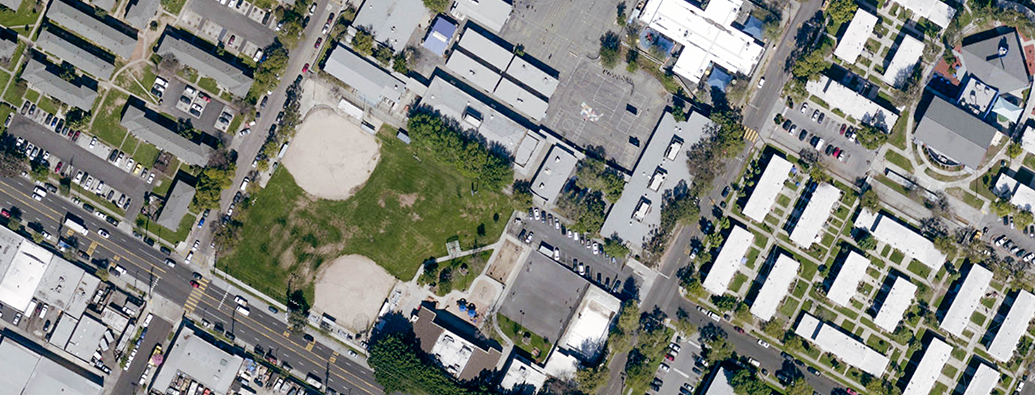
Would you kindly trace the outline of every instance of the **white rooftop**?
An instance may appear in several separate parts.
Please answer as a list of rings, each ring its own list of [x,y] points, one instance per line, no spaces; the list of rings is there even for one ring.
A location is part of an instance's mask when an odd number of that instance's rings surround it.
[[[537,121],[545,117],[548,105],[547,101],[542,99],[509,79],[503,78],[499,83],[493,92],[496,97],[533,120]]]
[[[896,0],[900,5],[912,11],[915,17],[922,17],[941,27],[943,29],[947,27],[951,21],[955,13],[955,9],[950,5],[939,0]]]
[[[1035,297],[1029,291],[1020,291],[1009,312],[1004,320],[1001,324],[998,332],[988,348],[988,353],[995,359],[1000,362],[1005,362],[1012,358],[1015,349],[1021,337],[1026,331],[1032,318],[1035,313]]]
[[[555,92],[559,84],[559,80],[538,67],[519,57],[515,56],[506,70],[506,74],[544,96],[548,98]]]
[[[204,340],[195,334],[191,328],[182,328],[170,349],[167,349],[164,361],[153,380],[152,388],[160,392],[165,393],[179,373],[196,380],[205,387],[220,394],[227,394],[234,382],[237,373],[245,361],[240,356],[229,353]]]
[[[863,278],[870,263],[869,259],[852,250],[846,258],[838,274],[827,293],[827,298],[839,305],[843,307],[848,307],[852,298],[857,294],[857,289],[858,285]]]
[[[785,255],[780,254],[777,259],[773,267],[758,293],[750,309],[751,313],[761,320],[766,321],[770,320],[776,312],[778,307],[788,293],[791,285],[797,276],[798,271],[800,267],[800,263]]]
[[[103,380],[96,377],[92,379],[81,375],[60,363],[6,337],[0,343],[0,370],[5,373],[0,376],[0,393],[5,394],[34,395],[50,395],[54,394],[71,395],[100,395],[103,387],[95,380]]]
[[[939,270],[946,260],[945,254],[938,250],[931,241],[892,218],[880,213],[876,214],[864,209],[858,215],[855,226],[866,229],[879,241],[889,245],[902,252],[908,257],[919,261],[933,270]]]
[[[603,348],[608,335],[611,321],[618,313],[621,307],[621,303],[617,298],[597,287],[589,286],[583,298],[559,344],[563,344],[566,348],[582,355],[588,359],[594,359]]]
[[[865,44],[871,35],[875,26],[878,21],[878,17],[860,8],[859,7],[849,25],[834,51],[834,55],[843,60],[851,64],[855,63],[858,57],[862,53]]]
[[[956,296],[941,322],[940,327],[955,336],[961,337],[968,324],[973,313],[978,306],[988,287],[993,276],[989,270],[979,265],[972,265],[966,278],[956,292]]]
[[[1026,126],[1023,134],[1021,138],[1021,145],[1024,150],[1029,153],[1035,153],[1035,130],[1030,126]]]
[[[929,394],[941,372],[951,353],[953,347],[936,337],[933,337],[915,371],[907,385],[903,395],[914,395]]]
[[[59,256],[55,256],[51,261],[39,285],[35,291],[35,297],[40,301],[51,305],[75,317],[82,315],[91,299],[94,295],[100,283],[100,279],[86,272],[78,266],[71,263]]]
[[[1035,190],[1029,186],[1019,182],[1005,173],[1001,173],[997,179],[994,189],[992,192],[998,196],[1008,199],[1012,204],[1028,211],[1035,211]]]
[[[818,97],[834,108],[841,110],[847,115],[868,124],[872,124],[888,132],[897,121],[899,116],[892,111],[883,107],[869,98],[846,86],[825,76],[821,76],[818,80],[811,80],[806,83],[806,89],[809,93]]]
[[[442,331],[432,348],[431,354],[435,356],[449,373],[454,376],[458,376],[463,371],[474,352],[475,346],[466,340],[448,331]]]
[[[727,291],[729,284],[737,270],[743,263],[746,254],[753,241],[754,237],[753,233],[737,225],[733,225],[729,235],[726,239],[708,274],[703,283],[704,288],[709,292],[716,295],[721,295]]]
[[[844,362],[876,377],[881,377],[885,372],[889,359],[875,350],[867,346],[859,340],[843,332],[837,327],[820,322],[817,318],[805,312],[795,330],[795,333],[810,341],[823,350],[831,353]]]
[[[450,14],[461,20],[469,18],[481,25],[498,33],[507,21],[512,10],[512,6],[509,2],[502,0],[456,0],[453,4],[450,10]]]
[[[532,181],[531,188],[532,193],[538,196],[548,202],[555,202],[558,196],[569,178],[574,172],[579,160],[575,156],[573,152],[559,143],[553,145],[544,159],[539,170],[536,174]]]
[[[92,316],[84,315],[79,321],[66,345],[64,345],[64,349],[73,355],[85,361],[90,361],[93,355],[99,348],[104,334],[107,329],[105,325]]]
[[[516,391],[517,394],[533,394],[538,392],[544,386],[547,376],[541,368],[519,356],[513,352],[509,366],[500,382],[500,387],[505,390],[510,391]]]
[[[763,222],[766,216],[770,211],[775,203],[777,198],[782,190],[784,182],[789,178],[789,174],[793,166],[790,162],[779,156],[773,155],[745,205],[743,212],[747,217],[757,222]]]
[[[998,383],[1000,378],[1000,373],[995,369],[983,363],[978,363],[975,373],[965,391],[963,395],[989,395]]]
[[[28,306],[54,255],[42,247],[24,240],[19,246],[16,254],[0,280],[0,302],[19,311],[24,311]]]
[[[807,205],[798,220],[796,225],[790,235],[790,239],[795,243],[803,248],[808,249],[812,244],[818,240],[820,232],[835,207],[841,198],[842,192],[839,188],[827,183],[823,183],[818,186],[813,193]]]
[[[897,277],[893,286],[887,295],[881,308],[874,320],[875,324],[882,329],[889,332],[893,332],[902,319],[905,312],[911,304],[915,296],[917,286],[904,277]]]
[[[466,29],[459,40],[459,46],[472,54],[488,63],[499,71],[506,70],[514,55],[511,51],[507,49],[483,35],[472,29]]]
[[[673,68],[674,72],[694,82],[700,81],[712,63],[732,73],[750,74],[761,57],[764,49],[749,35],[733,27],[732,23],[739,13],[742,1],[732,0],[711,0],[704,11],[688,1],[680,0],[651,0],[646,3],[640,16],[640,20],[651,28],[685,47]]]
[[[482,64],[462,51],[453,51],[446,63],[446,67],[451,70],[453,74],[467,81],[472,85],[482,89],[488,92],[492,92],[496,87],[501,77],[497,72]]]
[[[920,59],[923,54],[924,48],[924,43],[908,34],[904,34],[903,39],[883,76],[881,80],[894,87],[900,87],[910,75],[914,67]]]

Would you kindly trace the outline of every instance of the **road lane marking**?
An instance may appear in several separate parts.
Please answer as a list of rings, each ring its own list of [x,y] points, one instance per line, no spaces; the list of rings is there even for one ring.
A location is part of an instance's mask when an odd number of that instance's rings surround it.
[[[315,340],[306,344],[305,349],[307,351],[312,351],[313,347],[315,344]]]
[[[336,362],[337,356],[332,354],[329,358],[328,361],[330,364],[334,364]]]
[[[96,249],[98,245],[99,244],[95,241],[92,241],[89,247],[88,248],[86,253],[88,256],[93,254]]]

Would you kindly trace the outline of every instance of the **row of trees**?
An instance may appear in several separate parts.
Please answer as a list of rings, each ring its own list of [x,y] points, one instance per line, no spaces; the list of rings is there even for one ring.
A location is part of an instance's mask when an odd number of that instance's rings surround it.
[[[407,128],[415,146],[439,160],[455,167],[463,176],[477,180],[482,186],[491,190],[501,190],[513,181],[513,170],[508,158],[499,153],[490,151],[486,145],[472,136],[464,134],[457,124],[449,124],[439,115],[421,107],[412,114],[407,122]]]
[[[195,210],[218,209],[221,192],[231,185],[236,171],[236,152],[220,151],[214,154],[207,167],[202,170],[198,176],[197,182],[195,187],[196,191],[192,202]]]
[[[412,337],[402,333],[391,333],[373,343],[370,348],[370,357],[367,361],[374,370],[374,376],[377,383],[384,387],[385,393],[431,394],[439,395],[467,395],[488,394],[492,392],[482,388],[466,388],[453,381],[443,370],[421,358],[422,352]]]

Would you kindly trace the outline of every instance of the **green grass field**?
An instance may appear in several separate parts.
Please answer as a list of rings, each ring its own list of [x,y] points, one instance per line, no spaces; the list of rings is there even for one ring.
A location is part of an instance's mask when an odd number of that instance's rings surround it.
[[[136,225],[138,229],[146,230],[151,234],[174,245],[185,240],[191,229],[197,220],[197,217],[193,214],[187,212],[181,220],[178,228],[174,231],[166,228],[160,225],[155,221],[148,221],[141,213],[136,220]]]
[[[381,160],[363,188],[347,201],[316,200],[306,195],[284,168],[277,169],[266,188],[253,195],[254,205],[240,208],[241,241],[234,251],[221,259],[220,267],[228,267],[231,274],[270,296],[284,299],[289,274],[297,273],[308,282],[321,264],[344,254],[360,254],[372,259],[398,278],[409,281],[425,259],[446,255],[445,242],[457,236],[463,250],[497,240],[513,208],[511,200],[503,194],[486,191],[471,195],[470,182],[451,167],[426,158],[418,162],[409,146],[382,132]],[[482,223],[485,227],[484,236],[479,236],[477,229]]]
[[[38,108],[48,113],[55,114],[59,111],[60,105],[57,101],[46,96],[42,96],[37,104]]]
[[[153,145],[145,142],[142,142],[136,146],[136,151],[132,154],[135,161],[142,164],[147,167],[150,167],[154,164],[160,153],[158,149]]]
[[[99,139],[111,145],[116,147],[121,145],[127,133],[126,129],[120,125],[120,121],[122,109],[129,95],[115,90],[110,90],[94,117],[92,131]]]
[[[10,85],[4,94],[4,100],[9,103],[10,103],[19,107],[19,109],[23,102],[24,104],[23,97],[27,89],[27,84],[22,80],[20,80],[15,82],[10,84]]]
[[[5,8],[0,11],[0,25],[9,27],[13,27],[34,24],[38,18],[39,13],[35,10],[35,2],[31,1],[22,1],[22,2],[17,11],[15,11]],[[15,29],[21,34],[27,34],[27,32],[23,29]]]
[[[215,79],[208,77],[202,77],[198,82],[198,86],[202,89],[214,95],[218,95],[220,91],[216,82]]]

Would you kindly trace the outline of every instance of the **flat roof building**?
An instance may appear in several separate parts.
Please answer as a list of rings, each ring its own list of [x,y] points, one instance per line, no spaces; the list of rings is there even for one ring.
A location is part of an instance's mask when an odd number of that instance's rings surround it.
[[[547,101],[541,98],[536,94],[513,82],[510,78],[502,78],[493,93],[497,97],[503,102],[537,122],[545,117],[548,106]]]
[[[838,109],[847,115],[864,123],[872,125],[885,131],[890,131],[900,116],[892,110],[885,108],[867,96],[823,75],[817,80],[809,80],[806,84],[806,91],[818,97],[832,107]]]
[[[231,354],[199,337],[192,328],[183,327],[170,347],[167,348],[164,361],[154,378],[151,389],[163,393],[172,386],[177,376],[186,376],[199,383],[202,387],[223,395],[228,394],[237,374],[244,362],[243,358],[237,355]]]
[[[1012,358],[1019,340],[1024,335],[1035,312],[1035,296],[1029,292],[1021,290],[1017,295],[1006,317],[1002,322],[997,333],[988,348],[989,355],[999,362],[1006,362]]]
[[[713,123],[699,112],[690,112],[685,122],[677,122],[670,112],[665,112],[642,152],[620,197],[613,205],[601,229],[601,234],[609,237],[614,234],[638,248],[644,243],[650,240],[652,230],[661,224],[661,206],[665,200],[665,193],[684,183],[689,186],[692,178],[686,165],[686,152],[703,137]]]
[[[34,293],[36,299],[75,317],[79,317],[85,312],[88,305],[100,285],[100,279],[92,274],[88,273],[78,266],[69,262],[60,256],[54,255]]]
[[[895,53],[885,72],[881,79],[890,86],[898,88],[911,76],[916,65],[919,62],[924,50],[924,43],[908,34],[903,34],[903,39]]]
[[[499,345],[485,339],[485,335],[480,335],[477,328],[448,312],[435,309],[432,304],[425,302],[419,308],[413,330],[423,351],[435,357],[442,367],[451,375],[462,381],[474,380],[484,371],[494,372],[497,364],[502,355]]]
[[[565,332],[558,343],[567,349],[582,356],[586,360],[595,360],[600,353],[604,351],[611,323],[618,314],[621,308],[621,303],[616,297],[596,286],[590,286],[582,298]]]
[[[325,64],[324,71],[333,76],[350,87],[368,103],[375,106],[382,102],[386,102],[393,105],[400,102],[406,84],[388,72],[355,53],[349,48],[339,45],[332,51]]]
[[[502,0],[455,0],[450,9],[450,14],[459,20],[463,21],[468,18],[482,26],[491,30],[498,34],[508,19],[513,7],[509,2]]]
[[[855,227],[866,229],[879,241],[889,245],[902,252],[911,259],[915,259],[933,270],[939,270],[946,260],[946,256],[935,247],[933,243],[914,230],[899,222],[894,218],[881,213],[876,213],[863,209],[855,221]]]
[[[888,358],[852,336],[843,332],[840,328],[823,322],[808,313],[804,313],[795,329],[795,333],[816,345],[820,349],[833,354],[842,361],[878,378],[883,376],[889,362]]]
[[[487,92],[493,92],[499,83],[502,76],[497,72],[462,51],[453,51],[446,63],[446,67],[456,76],[463,79],[473,86],[477,87]]]
[[[871,262],[864,256],[854,251],[849,251],[834,280],[827,291],[827,298],[838,305],[845,307],[849,306],[852,298],[857,294],[858,285],[862,280]]]
[[[559,80],[553,75],[526,60],[519,56],[515,56],[511,61],[505,72],[508,77],[525,85],[546,98],[550,98],[557,88],[559,84]],[[460,1],[471,1],[469,0],[457,0]]]
[[[137,45],[136,31],[130,33],[111,26],[93,15],[62,1],[62,0],[51,2],[50,8],[46,14],[47,19],[51,22],[61,26],[122,58],[130,59]],[[84,110],[90,110],[89,106]]]
[[[538,252],[531,252],[525,261],[519,264],[519,273],[513,283],[505,292],[504,299],[498,311],[502,315],[519,324],[530,331],[546,339],[552,344],[563,344],[559,342],[588,288],[592,286],[587,279]]]
[[[972,315],[980,303],[993,277],[992,272],[981,266],[972,264],[966,278],[955,292],[955,296],[940,324],[940,328],[957,337],[963,337],[963,333],[970,321]]]
[[[512,352],[511,357],[503,377],[500,382],[500,388],[509,394],[516,395],[533,395],[543,388],[548,377],[542,368],[520,356],[516,353]]]
[[[732,225],[731,230],[703,283],[704,288],[709,292],[715,295],[720,295],[726,292],[730,282],[740,266],[744,263],[746,254],[754,239],[754,234],[738,225]]]
[[[996,128],[976,117],[968,111],[957,106],[943,99],[939,96],[934,96],[923,116],[918,124],[914,133],[914,140],[960,164],[972,170],[978,169],[986,156],[986,152],[993,142],[999,140],[1000,133]]]
[[[963,395],[990,395],[1000,380],[1000,373],[994,368],[982,363],[978,363],[976,370],[968,385]]]
[[[163,37],[156,53],[163,57],[174,57],[182,65],[191,67],[201,75],[214,79],[218,85],[235,96],[244,98],[248,93],[253,83],[253,79],[245,74],[242,70],[235,65],[231,64],[177,35],[165,34]],[[333,56],[326,61],[330,66]]]
[[[444,17],[438,16],[432,24],[432,26],[424,40],[422,46],[439,56],[443,56],[449,45],[457,29],[457,25]]]
[[[32,87],[44,94],[71,106],[90,111],[98,93],[85,85],[78,85],[62,78],[53,70],[54,68],[44,64],[35,59],[30,59],[23,70],[21,77]],[[59,0],[53,3],[60,3]]]
[[[1031,77],[1028,70],[1023,48],[1016,30],[1011,28],[998,28],[969,36],[963,39],[961,50],[962,57],[961,62],[966,72],[1003,92],[1014,92],[1031,87]]]
[[[166,228],[175,232],[179,227],[181,221],[186,214],[196,192],[195,188],[187,184],[181,180],[176,180],[157,219],[158,224]]]
[[[509,49],[504,47],[476,30],[468,28],[463,33],[459,41],[459,47],[487,63],[499,72],[506,70],[515,54]]]
[[[555,202],[558,196],[570,177],[574,172],[579,161],[571,150],[559,144],[554,144],[550,149],[539,170],[532,181],[531,186],[532,193],[547,202]]]
[[[916,369],[903,392],[903,395],[922,395],[930,394],[939,376],[953,349],[954,348],[937,337],[933,337]]]
[[[17,342],[10,337],[4,337],[0,343],[0,371],[5,372],[0,377],[0,386],[4,394],[35,395],[100,395],[103,391],[103,378],[78,367],[69,367],[70,363],[55,361],[56,356],[48,351],[45,356],[38,352],[42,347],[36,344],[24,345]],[[22,341],[28,342],[27,338]]]
[[[996,196],[1008,200],[1012,204],[1024,210],[1031,211],[1035,211],[1035,190],[1028,185],[1020,182],[1006,173],[1000,173],[996,180],[994,188],[992,191]]]
[[[367,28],[376,41],[386,45],[397,51],[404,49],[410,36],[417,28],[427,11],[422,0],[384,0],[380,1],[366,1],[358,11],[353,26]]]
[[[813,192],[809,201],[799,218],[793,230],[790,235],[790,239],[796,244],[803,248],[808,249],[816,242],[822,229],[840,200],[842,193],[840,189],[828,183],[824,183],[817,186]]]
[[[750,309],[751,313],[763,321],[769,321],[775,314],[777,309],[789,292],[789,288],[797,276],[800,265],[796,260],[783,254],[780,254],[767,276]]]
[[[850,64],[854,64],[860,54],[861,55],[865,44],[870,37],[878,21],[876,16],[860,8],[856,10],[855,14],[844,34],[839,41],[834,51],[834,55]]]
[[[754,38],[733,26],[743,2],[735,0],[711,0],[704,10],[690,2],[682,0],[650,0],[644,5],[639,19],[650,28],[678,43],[684,47],[673,67],[673,72],[693,82],[701,82],[712,64],[722,68],[728,72],[750,75],[762,56],[764,49]]]
[[[90,361],[99,348],[107,328],[103,323],[89,315],[83,315],[79,320],[70,338],[63,348],[71,354],[85,361]]]
[[[124,20],[130,25],[140,30],[148,28],[149,22],[157,16],[160,9],[160,0],[136,0],[127,5]]]
[[[39,35],[35,44],[39,49],[73,65],[82,71],[102,80],[108,78],[114,71],[114,65],[92,53],[81,48],[63,37],[56,35],[48,30],[42,30]]]
[[[159,121],[165,121],[160,115],[150,110],[144,110],[128,103],[121,119],[120,125],[124,127],[132,134],[139,139],[154,145],[159,149],[170,153],[183,162],[199,166],[204,166],[208,164],[209,159],[214,152],[212,148],[206,145],[195,143],[182,136]]]
[[[18,236],[19,240],[12,245],[8,243],[7,248],[12,248],[13,253],[10,258],[0,262],[0,272],[3,276],[0,280],[0,303],[10,307],[17,311],[24,312],[28,306],[55,255],[44,248]],[[11,233],[6,228],[3,233]]]
[[[891,289],[886,296],[880,309],[873,321],[878,327],[888,332],[894,332],[894,331],[903,317],[905,312],[912,303],[917,290],[917,286],[904,277],[896,277],[895,281]]]
[[[784,183],[789,177],[793,165],[785,159],[774,154],[769,161],[764,171],[753,190],[743,209],[744,215],[753,220],[760,223],[763,222],[771,210],[777,199],[783,189]]]
[[[939,0],[896,0],[895,2],[908,9],[913,13],[914,17],[922,17],[944,29],[948,26],[955,14],[955,9],[950,5]]]

